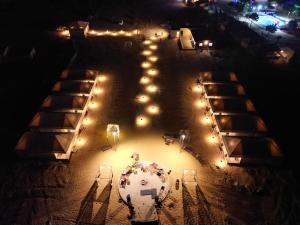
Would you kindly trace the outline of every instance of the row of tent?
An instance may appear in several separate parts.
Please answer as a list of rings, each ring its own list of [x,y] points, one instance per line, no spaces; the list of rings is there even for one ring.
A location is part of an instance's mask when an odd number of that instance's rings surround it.
[[[96,89],[99,84],[97,82],[98,72],[94,70],[74,70],[68,69],[63,71],[59,81],[52,87],[52,92],[43,102],[39,110],[31,121],[26,132],[20,138],[15,148],[16,152],[20,155],[26,157],[33,157],[63,160],[69,160],[72,152],[76,150],[76,144],[84,127],[82,123],[88,112],[88,106],[93,103],[94,94]]]
[[[208,114],[212,116],[213,122],[212,127],[217,134],[220,142],[220,147],[224,154],[227,163],[236,164],[257,164],[255,163],[264,164],[276,164],[280,163],[282,156],[281,151],[274,139],[272,138],[262,118],[257,115],[255,108],[251,100],[246,95],[244,87],[239,83],[235,73],[221,72],[201,72],[199,77],[203,92],[203,96],[207,104],[206,110]]]

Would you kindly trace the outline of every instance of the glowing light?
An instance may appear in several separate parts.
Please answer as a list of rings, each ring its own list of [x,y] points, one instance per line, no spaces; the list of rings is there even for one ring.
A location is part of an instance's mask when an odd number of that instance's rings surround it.
[[[152,54],[152,51],[148,50],[144,50],[142,53],[142,55],[147,56],[148,56]]]
[[[149,85],[146,87],[146,91],[149,93],[154,93],[158,91],[158,87],[155,85]]]
[[[194,102],[195,107],[201,109],[199,108],[203,108],[206,107],[206,103],[205,100],[201,99],[199,99]]]
[[[152,76],[156,76],[158,74],[158,70],[154,69],[149,69],[147,72],[148,75]]]
[[[107,76],[103,75],[99,75],[101,76],[98,76],[98,81],[103,82],[107,81],[108,77],[107,79]]]
[[[157,50],[158,46],[156,45],[151,45],[148,47],[152,50]]]
[[[120,34],[124,34],[125,32],[122,30],[119,31]]]
[[[97,88],[96,88],[94,92],[96,95],[101,94],[105,91],[101,88],[99,87]]]
[[[225,168],[227,164],[225,160],[221,159],[217,159],[219,160],[216,160],[215,165],[221,169]]]
[[[144,45],[148,45],[152,43],[150,40],[146,40],[143,42]]]
[[[113,36],[118,36],[118,33],[114,32],[110,34]]]
[[[90,118],[86,117],[85,119],[84,117],[83,124],[83,125],[87,126],[92,124],[92,120]]]
[[[158,57],[156,56],[151,56],[147,59],[152,62],[156,62],[158,59]]]
[[[147,84],[151,82],[149,81],[151,81],[149,77],[143,76],[140,80],[141,85],[142,84]]]
[[[142,95],[138,95],[137,97],[137,101],[140,103],[144,104],[148,102],[149,102],[150,98],[148,95],[140,94]]]
[[[201,118],[201,120],[202,124],[207,125],[211,125],[212,124],[212,120],[211,117],[207,116],[205,116]]]
[[[199,85],[195,85],[194,87],[193,85],[192,91],[196,93],[202,93],[203,92],[203,88]]]
[[[143,68],[147,68],[151,67],[151,63],[146,61],[142,63],[141,66]]]
[[[126,32],[125,36],[132,36],[132,33],[130,32]]]
[[[149,38],[154,41],[157,40],[157,37],[153,36]]]
[[[103,34],[103,32],[97,32],[97,36],[102,36]]]
[[[202,43],[206,46],[210,43],[208,42],[210,41],[206,40]]]
[[[93,102],[90,103],[89,106],[90,109],[95,109],[99,107],[99,104],[93,101]]]
[[[213,134],[209,135],[208,134],[207,138],[206,138],[208,143],[213,144],[217,144],[218,143],[218,139],[217,136],[216,136]]]
[[[112,33],[108,30],[107,29],[105,33],[108,34]]]
[[[146,109],[146,110],[149,114],[156,115],[160,113],[160,109],[158,105],[149,105]]]
[[[91,30],[90,29],[89,34],[94,35],[97,33],[95,30]]]
[[[61,35],[64,36],[70,36],[69,30],[63,30],[62,32],[61,30]]]
[[[136,121],[136,126],[139,127],[146,127],[149,123],[150,122],[148,117],[147,117],[144,115],[138,115],[136,118],[135,123]]]
[[[76,146],[80,147],[86,144],[86,142],[87,142],[85,138],[79,137],[76,142]]]

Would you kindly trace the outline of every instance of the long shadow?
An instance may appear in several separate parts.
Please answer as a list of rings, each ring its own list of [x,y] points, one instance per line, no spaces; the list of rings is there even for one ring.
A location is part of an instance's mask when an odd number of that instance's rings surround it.
[[[195,204],[193,198],[190,194],[186,186],[184,185],[182,185],[183,206],[184,214],[184,225],[194,225],[198,224],[196,220],[195,222],[194,216],[190,208],[191,207],[195,207]]]
[[[210,203],[207,200],[204,194],[199,185],[196,185],[196,194],[198,202],[198,208],[199,220],[199,224],[212,225],[217,224],[217,222],[213,215],[211,211]]]

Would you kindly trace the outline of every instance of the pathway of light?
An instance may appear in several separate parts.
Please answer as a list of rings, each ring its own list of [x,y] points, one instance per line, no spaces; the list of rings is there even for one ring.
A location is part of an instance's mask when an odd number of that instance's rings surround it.
[[[151,55],[152,53],[152,51],[148,50],[144,50],[143,52],[142,50],[142,55],[147,56]]]
[[[155,85],[151,84],[151,85],[146,86],[146,88],[145,88],[148,93],[156,93],[158,91],[158,87]]]
[[[156,45],[151,45],[150,44],[149,49],[153,50],[157,50],[158,46]]]
[[[194,102],[194,106],[197,108],[202,109],[200,108],[205,108],[206,107],[206,103],[204,99],[198,99]]]
[[[107,79],[107,76],[103,75],[99,75],[98,77],[98,81],[103,82],[107,81],[108,77]]]
[[[151,76],[155,76],[158,75],[158,70],[156,69],[150,68],[152,69],[149,69],[147,70],[147,74]]]
[[[203,91],[203,90],[202,86],[198,85],[194,85],[196,86],[193,86],[192,91],[195,93],[202,93]]]
[[[146,40],[142,43],[145,45],[150,45],[152,42],[150,40]]]
[[[152,67],[151,66],[151,63],[147,61],[143,62],[142,61],[141,67],[145,69],[148,68]]]

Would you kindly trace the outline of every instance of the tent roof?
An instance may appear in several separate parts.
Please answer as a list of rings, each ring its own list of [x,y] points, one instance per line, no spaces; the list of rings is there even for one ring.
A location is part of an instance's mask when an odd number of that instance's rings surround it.
[[[248,133],[252,133],[267,132],[267,128],[266,128],[265,124],[261,118],[257,116],[253,116],[248,114],[245,114],[241,115],[216,115],[215,117],[220,131],[223,132],[233,132]]]
[[[234,82],[238,81],[236,74],[232,72],[200,72],[200,74],[199,75],[203,82]]]
[[[63,153],[67,153],[68,150],[74,136],[74,133],[65,133],[43,132],[25,132],[21,138],[19,140],[15,148],[18,151],[34,155],[44,154]]]
[[[251,157],[256,158],[254,157],[261,158],[274,157],[278,157],[282,156],[282,155],[281,151],[276,143],[272,138],[264,137],[249,137],[243,136],[239,137],[227,136],[222,136],[223,140],[227,150],[229,157]]]
[[[71,81],[67,80],[65,81],[60,81],[55,84],[52,90],[53,92],[66,93],[75,93],[90,94],[91,88],[92,90],[93,85],[92,83],[88,83],[79,81]]]
[[[44,101],[42,105],[43,110],[44,109],[55,110],[63,110],[67,109],[82,110],[84,109],[86,104],[87,104],[88,97],[84,96],[80,96],[60,95],[49,95]]]
[[[255,110],[255,108],[251,100],[243,98],[217,98],[219,99],[210,98],[209,101],[213,112],[224,112],[237,113],[241,113],[254,112]]]
[[[238,96],[243,96],[245,95],[245,91],[242,85],[238,84],[226,83],[222,84],[204,84],[204,87],[207,95],[210,96],[227,96],[231,97]]]
[[[81,115],[80,113],[65,113],[45,112],[38,112],[34,117],[31,122],[29,126],[30,126],[30,128],[53,129],[76,129],[77,126],[79,122]]]
[[[95,70],[69,70],[67,69],[62,72],[61,77],[62,79],[75,80],[88,80],[95,81],[96,77],[97,79],[98,72]]]

